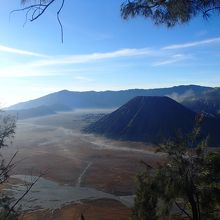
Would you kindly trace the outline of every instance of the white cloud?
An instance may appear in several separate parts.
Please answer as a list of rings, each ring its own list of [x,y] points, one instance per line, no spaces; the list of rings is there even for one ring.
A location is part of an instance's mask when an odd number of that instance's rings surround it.
[[[13,53],[19,55],[31,56],[40,57],[49,57],[46,55],[42,54],[29,51],[17,49],[17,48],[8,47],[3,45],[0,45],[0,52]]]
[[[69,73],[70,74],[77,74],[78,80],[88,81],[89,80],[80,76],[80,72],[85,72],[84,70],[82,71],[82,67],[78,68],[73,64],[85,64],[103,60],[113,59],[120,58],[130,58],[138,56],[146,57],[150,58],[154,57],[155,58],[164,58],[165,60],[153,63],[153,66],[157,66],[169,64],[177,62],[185,59],[190,57],[183,54],[176,54],[172,55],[172,53],[164,51],[160,49],[156,50],[157,49],[141,48],[140,49],[134,48],[126,48],[128,49],[123,49],[110,52],[99,53],[83,54],[70,55],[60,56],[55,56],[48,58],[40,59],[26,63],[22,63],[18,65],[11,66],[4,68],[0,68],[0,77],[23,77],[44,76],[61,75]],[[88,67],[86,73],[91,72]],[[147,60],[146,58],[146,62],[150,62]],[[68,67],[67,65],[73,65]]]
[[[100,53],[95,53],[80,55],[73,55],[59,56],[55,56],[51,58],[45,59],[30,63],[28,65],[32,67],[39,67],[55,65],[60,65],[75,64],[79,64],[91,62],[106,59],[110,59],[124,57],[129,57],[147,55],[152,55],[156,53],[155,51],[148,48],[134,49],[126,48],[128,49],[115,50],[117,51]]]
[[[216,44],[218,43],[219,45],[220,41],[220,37],[216,38],[212,38],[200,41],[196,41],[182,44],[176,44],[167,46],[162,48],[163,50],[167,50],[178,49],[187,48],[199,46],[211,44]]]
[[[77,77],[73,77],[77,80],[87,82],[91,82],[95,80],[88,77],[80,76],[75,76]]]
[[[0,68],[0,77],[25,77],[53,75],[69,74],[80,75],[81,70],[85,66],[76,67],[78,66],[74,64],[86,64],[93,63],[97,61],[107,60],[121,58],[131,58],[140,56],[146,60],[142,62],[151,63],[152,66],[159,66],[171,64],[183,61],[184,60],[193,58],[190,54],[176,53],[175,49],[187,48],[199,46],[203,45],[214,44],[220,43],[220,37],[214,38],[182,44],[169,45],[165,47],[159,48],[128,48],[107,52],[99,52],[87,54],[75,54],[71,55],[51,56],[47,56],[43,54],[40,54],[29,51],[21,50],[15,48],[7,47],[0,45],[0,52],[7,52],[14,53],[20,55],[34,56],[36,58],[29,62],[21,62],[20,64],[16,65],[9,66],[4,68]],[[127,63],[133,63],[128,60]],[[194,52],[196,56],[196,51],[194,51]],[[95,68],[94,72],[98,68]],[[90,71],[89,69],[86,73]]]
[[[78,68],[78,69],[74,67],[66,69],[65,65],[69,65],[89,63],[101,60],[128,57],[152,55],[156,52],[147,48],[134,49],[126,48],[128,49],[123,49],[110,52],[101,53],[81,54],[60,56],[46,57],[42,59],[25,63],[21,63],[18,65],[9,66],[0,68],[0,77],[27,77],[38,76],[53,75],[57,75],[66,74],[67,72],[76,74],[80,72],[82,68]],[[64,69],[57,68],[57,66],[64,66]],[[21,53],[25,53],[24,51]],[[0,50],[1,52],[1,47]]]
[[[181,54],[177,54],[173,55],[165,60],[160,61],[153,63],[153,66],[159,66],[171,64],[182,61],[188,59],[192,58],[192,56],[191,55]]]

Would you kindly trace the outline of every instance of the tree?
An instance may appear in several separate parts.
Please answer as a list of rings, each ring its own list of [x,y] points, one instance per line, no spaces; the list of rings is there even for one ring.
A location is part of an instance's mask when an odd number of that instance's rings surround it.
[[[134,17],[139,15],[148,18],[152,19],[155,24],[164,24],[171,27],[177,24],[185,23],[189,22],[192,18],[201,14],[207,19],[211,14],[220,12],[220,0],[125,0],[121,5],[121,14],[124,19],[128,19],[130,17]],[[26,20],[33,21],[37,19],[55,2],[60,2],[60,5],[57,11],[57,18],[59,23],[62,27],[59,16],[66,0],[38,0],[34,1],[28,0],[21,0],[21,2],[24,7],[14,11],[26,11]]]
[[[12,138],[14,137],[16,124],[15,123],[15,119],[12,117],[3,113],[4,112],[0,112],[0,149],[4,148],[2,147],[7,147],[11,139]],[[13,160],[16,155],[16,153],[15,153],[9,162],[6,165],[4,158],[3,159],[1,155],[0,170],[0,184],[4,183],[8,178],[9,176],[9,172],[13,167],[14,166],[12,162],[13,162]]]
[[[13,137],[14,137],[16,124],[15,125],[15,120],[14,118],[10,116],[5,114],[4,112],[0,112],[0,151],[3,147],[7,147]],[[11,210],[10,203],[10,199],[2,194],[0,196],[0,219],[5,219],[9,220],[16,219],[16,214],[12,208]],[[16,152],[12,157],[9,162],[6,163],[5,159],[3,158],[1,154],[0,155],[1,159],[0,160],[0,184],[4,183],[8,180],[9,176],[9,172],[13,169],[14,165],[13,161],[16,155]]]
[[[197,125],[191,134],[186,136],[180,135],[174,140],[168,142],[164,145],[160,147],[160,151],[164,152],[167,156],[163,164],[159,165],[159,167],[154,169],[148,166],[145,171],[138,176],[138,186],[132,220],[147,220],[158,219],[165,216],[177,215],[180,217],[195,220],[215,220],[219,219],[220,213],[220,152],[208,149],[207,146],[207,140],[200,140],[200,127]]]
[[[26,20],[25,18],[25,23],[28,21],[32,22],[36,20],[43,15],[52,4],[56,1],[60,1],[60,5],[56,13],[57,20],[59,24],[61,32],[61,40],[63,43],[63,27],[62,23],[60,19],[60,14],[63,8],[65,1],[66,0],[37,0],[33,2],[34,1],[28,0],[21,0],[21,4],[24,6],[20,9],[14,10],[11,13],[22,11],[25,11],[26,15],[25,14]]]
[[[135,207],[133,211],[133,219],[142,220],[148,219],[155,220],[158,218],[156,217],[157,211],[157,190],[157,186],[155,183],[154,179],[150,176],[149,172],[145,172],[137,176],[137,180],[139,185],[136,193],[135,202]]]
[[[172,27],[177,24],[181,24],[189,22],[192,18],[201,14],[202,14],[205,19],[209,18],[213,13],[220,13],[220,0],[125,0],[121,5],[121,15],[123,19],[132,18],[138,16],[142,16],[146,18],[150,18],[156,25],[160,24],[164,24],[168,27]],[[25,23],[28,21],[32,22],[36,20],[44,14],[55,2],[59,2],[60,4],[56,12],[57,21],[60,27],[61,33],[61,40],[63,43],[63,28],[62,23],[60,19],[60,14],[64,6],[65,0],[34,0],[36,1],[28,0],[21,0],[22,7],[21,9],[13,10],[12,13],[21,11],[25,11]]]
[[[220,13],[220,0],[128,0],[122,4],[121,9],[121,14],[124,19],[128,19],[129,17],[142,16],[146,18],[150,18],[156,25],[160,24],[164,24],[169,27],[173,27],[177,24],[188,23],[192,18],[201,14],[206,20],[209,17],[214,13]]]
[[[5,196],[0,190],[0,220],[14,220],[18,218],[19,213],[15,211],[15,208],[19,203],[29,192],[35,184],[41,177],[44,174],[42,173],[32,182],[27,186],[27,188],[21,196],[21,197],[16,200],[17,201],[13,201],[7,196]],[[0,112],[0,150],[4,147],[8,147],[9,144],[13,138],[15,134],[16,122],[14,117],[5,113],[1,111]],[[17,153],[17,151],[11,158],[7,163],[5,159],[4,158],[0,153],[0,185],[1,185],[8,181],[8,180],[10,176],[10,171],[15,167],[14,158],[16,157]]]

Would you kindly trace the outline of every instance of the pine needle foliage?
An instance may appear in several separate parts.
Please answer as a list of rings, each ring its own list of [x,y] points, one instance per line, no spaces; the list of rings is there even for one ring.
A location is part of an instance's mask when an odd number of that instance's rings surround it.
[[[121,12],[123,19],[127,19],[131,17],[142,16],[142,17],[151,19],[156,25],[161,24],[171,27],[175,26],[176,24],[180,24],[187,23],[194,17],[198,15],[202,15],[206,19],[210,17],[214,12],[219,14],[220,10],[220,0],[129,0],[124,2],[121,6]]]
[[[175,140],[169,141],[162,146],[160,146],[160,151],[165,153],[166,157],[163,163],[156,168],[151,168],[147,166],[145,171],[140,174],[137,178],[138,186],[133,213],[132,220],[146,220],[167,219],[174,214],[181,218],[195,220],[215,220],[220,219],[220,154],[219,150],[210,149],[207,147],[208,139],[200,139],[200,121],[195,127],[193,131],[190,135],[179,135]]]

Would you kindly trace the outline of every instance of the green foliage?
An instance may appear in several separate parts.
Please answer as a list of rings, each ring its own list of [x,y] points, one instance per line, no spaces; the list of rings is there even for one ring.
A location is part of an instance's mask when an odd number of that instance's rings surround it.
[[[171,27],[177,24],[186,23],[190,21],[194,16],[201,14],[206,18],[210,16],[210,13],[216,12],[220,12],[220,0],[190,0],[192,1],[184,0],[128,0],[122,4],[121,9],[122,18],[126,19],[130,17],[134,17],[138,15],[148,18],[152,19],[155,24],[164,24]]]
[[[13,137],[15,133],[15,127],[16,127],[14,118],[10,116],[5,114],[4,112],[0,112],[0,149],[3,147],[7,147],[10,142],[11,138],[13,138]],[[10,202],[11,202],[10,198],[4,196],[1,191],[0,198],[0,219],[3,220],[13,220],[17,219],[16,213],[10,208]],[[8,180],[10,170],[15,166],[12,162],[16,154],[15,153],[11,160],[7,163],[5,163],[5,161],[1,154],[0,155],[0,184],[2,184]]]
[[[11,210],[10,212],[10,201],[11,199],[7,197],[1,195],[0,200],[0,219],[3,220],[16,220],[18,216],[17,216],[16,212],[13,211],[15,210]]]
[[[3,112],[0,111],[0,148],[4,147],[8,145],[8,141],[12,138],[15,133],[15,129],[16,125],[15,123],[15,119],[9,115],[7,115]]]
[[[138,191],[137,189],[135,201],[135,206],[132,218],[136,220],[143,220],[147,219],[156,220],[156,216],[157,198],[157,187],[155,183],[154,179],[150,178],[150,175],[147,173],[149,172],[145,172],[139,175],[138,174],[137,180],[139,184]],[[147,201],[146,199],[147,197]]]
[[[0,112],[0,149],[4,147],[7,147],[10,142],[11,138],[13,138],[15,133],[15,127],[16,127],[15,123],[15,119],[9,115],[7,115],[3,112]],[[15,155],[13,156],[11,161],[10,162],[6,164],[4,159],[0,152],[0,184],[4,183],[8,178],[9,176],[8,174],[11,169],[13,166],[12,161]]]
[[[158,219],[161,217],[168,216],[175,214],[188,219],[199,220],[219,220],[220,212],[220,152],[207,148],[207,140],[200,140],[200,130],[198,124],[191,134],[186,137],[180,135],[173,141],[169,141],[159,149],[167,155],[163,164],[155,169],[151,169],[147,167],[146,171],[138,176],[138,187],[133,215],[133,220],[144,220]]]

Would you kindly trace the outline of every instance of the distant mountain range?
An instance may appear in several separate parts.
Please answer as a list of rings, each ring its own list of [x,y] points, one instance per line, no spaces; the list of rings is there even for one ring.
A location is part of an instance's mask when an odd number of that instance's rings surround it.
[[[45,116],[55,114],[58,112],[64,111],[68,111],[72,110],[72,109],[60,104],[55,104],[57,105],[49,105],[51,106],[44,105],[32,108],[26,109],[12,110],[8,110],[9,113],[13,115],[18,119],[26,119],[30,118],[37,117]]]
[[[97,92],[93,91],[83,92],[77,92],[65,90],[57,92],[32,100],[25,102],[19,103],[9,107],[8,110],[17,110],[33,108],[41,106],[62,105],[66,106],[69,108],[107,108],[118,107],[124,104],[131,99],[137,96],[168,96],[178,101],[181,101],[187,98],[195,95],[199,95],[203,93],[212,89],[211,87],[207,87],[192,85],[185,86],[177,86],[168,88],[152,89],[135,89],[116,91],[109,91]]]
[[[23,111],[26,115],[30,114],[24,111],[29,109],[31,115],[35,108],[42,108],[42,106],[47,107],[53,112],[64,111],[69,111],[73,109],[80,108],[115,108],[119,107],[127,102],[133,98],[137,96],[167,96],[173,99],[182,104],[188,108],[196,112],[201,111],[216,117],[220,117],[219,110],[220,112],[220,88],[215,88],[193,85],[182,85],[168,88],[148,89],[135,89],[116,91],[109,91],[97,92],[93,91],[83,92],[74,92],[66,90],[61,91],[44,96],[36,99],[10,106],[7,110],[19,111],[18,112],[22,119]],[[35,116],[41,116],[41,112],[40,114]]]
[[[97,92],[93,91],[83,92],[73,92],[65,90],[47,95],[34,100],[16,104],[6,110],[17,116],[18,119],[24,119],[34,117],[44,116],[54,114],[61,111],[70,111],[77,108],[120,108],[110,114],[105,116],[85,129],[88,132],[92,132],[114,138],[126,140],[139,141],[144,141],[154,143],[159,142],[165,138],[173,137],[179,129],[184,133],[189,133],[192,129],[195,122],[196,112],[202,112],[206,115],[202,130],[204,136],[209,135],[212,146],[220,146],[220,88],[216,88],[193,85],[183,85],[168,88],[150,89],[136,89],[116,91],[109,91]]]
[[[195,123],[196,113],[190,110],[168,97],[140,96],[135,98],[134,98],[124,105],[112,113],[107,115],[85,128],[85,131],[100,134],[112,138],[134,141],[141,141],[153,143],[159,143],[168,138],[173,138],[179,129],[183,134],[187,134],[191,132]],[[206,117],[202,127],[202,134],[205,138],[208,134],[210,137],[210,142],[211,146],[220,146],[220,140],[218,132],[220,131],[220,121],[214,118]]]

